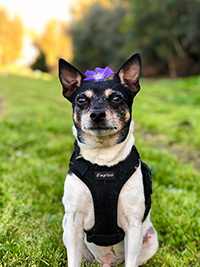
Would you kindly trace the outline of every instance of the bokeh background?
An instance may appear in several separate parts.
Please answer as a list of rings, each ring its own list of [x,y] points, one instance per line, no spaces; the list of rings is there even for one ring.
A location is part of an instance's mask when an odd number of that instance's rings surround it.
[[[87,69],[92,69],[97,66],[102,67],[108,65],[116,71],[122,62],[130,56],[133,52],[137,51],[141,53],[144,62],[143,75],[147,76],[166,75],[172,77],[194,75],[200,73],[200,0],[171,0],[163,1],[161,5],[159,0],[128,0],[124,1],[116,0],[73,0],[41,1],[37,0],[28,2],[24,0],[0,0],[0,73],[6,73],[10,72],[29,73],[31,69],[49,73],[57,73],[57,61],[60,56],[74,64],[83,72]]]
[[[62,241],[62,220],[64,213],[62,202],[64,183],[70,157],[73,151],[74,137],[72,133],[72,105],[62,97],[62,90],[57,74],[57,60],[61,57],[75,65],[83,73],[88,69],[109,66],[115,71],[135,52],[140,52],[143,63],[143,76],[141,80],[141,91],[137,96],[133,105],[133,118],[135,122],[134,134],[137,148],[143,161],[149,165],[152,171],[153,187],[151,219],[158,233],[160,247],[154,257],[146,263],[144,267],[200,267],[200,114],[200,0],[90,0],[0,0],[0,267],[59,267],[68,266],[66,249]],[[102,266],[94,263],[93,267]]]

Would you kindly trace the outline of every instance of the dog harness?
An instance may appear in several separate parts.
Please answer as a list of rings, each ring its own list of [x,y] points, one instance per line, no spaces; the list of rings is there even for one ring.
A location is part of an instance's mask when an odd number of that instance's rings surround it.
[[[117,244],[124,239],[125,235],[124,230],[117,225],[117,210],[119,194],[123,186],[137,169],[141,161],[141,168],[143,176],[143,180],[145,200],[145,211],[142,222],[145,220],[149,212],[151,205],[152,183],[151,176],[151,172],[147,165],[140,160],[139,153],[134,145],[130,153],[126,159],[111,167],[105,166],[100,166],[96,164],[93,164],[80,156],[80,150],[76,140],[75,143],[75,148],[70,160],[69,168],[79,179],[85,183],[91,192],[93,200],[95,221],[94,226],[89,230],[85,231],[88,241],[100,246],[108,246]]]

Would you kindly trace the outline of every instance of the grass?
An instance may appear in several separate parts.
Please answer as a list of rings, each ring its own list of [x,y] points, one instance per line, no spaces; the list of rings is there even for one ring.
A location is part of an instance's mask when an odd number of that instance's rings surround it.
[[[65,248],[62,242],[62,229],[61,225],[64,211],[61,201],[63,192],[63,185],[74,141],[71,131],[72,124],[70,104],[62,98],[60,85],[57,78],[48,81],[37,79],[9,76],[0,78],[0,177],[0,266],[67,266],[67,256]],[[136,98],[133,108],[133,116],[136,124],[135,129],[136,145],[144,161],[151,167],[153,175],[152,220],[159,236],[160,249],[154,257],[145,265],[146,267],[155,266],[178,266],[200,266],[200,208],[200,108],[200,77],[193,77],[184,79],[170,80],[142,80],[142,89]]]

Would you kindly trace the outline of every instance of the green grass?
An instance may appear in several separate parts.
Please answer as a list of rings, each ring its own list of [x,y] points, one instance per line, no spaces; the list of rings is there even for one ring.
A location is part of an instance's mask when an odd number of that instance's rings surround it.
[[[71,131],[72,124],[70,104],[61,95],[61,87],[57,78],[50,81],[37,79],[9,76],[0,78],[0,219],[0,266],[67,266],[67,256],[65,248],[62,242],[62,219],[64,211],[61,201],[63,192],[63,186],[74,141]],[[136,124],[135,129],[136,145],[144,161],[151,167],[153,175],[152,220],[158,232],[160,247],[158,252],[145,266],[163,267],[168,266],[200,266],[200,242],[200,122],[200,77],[194,77],[185,79],[169,80],[142,80],[142,89],[135,100],[133,108],[133,116]]]

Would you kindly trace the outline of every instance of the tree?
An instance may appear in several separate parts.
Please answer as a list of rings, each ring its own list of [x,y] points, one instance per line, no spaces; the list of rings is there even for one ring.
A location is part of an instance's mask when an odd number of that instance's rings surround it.
[[[71,7],[73,19],[76,21],[82,20],[85,16],[87,14],[88,10],[90,10],[92,6],[98,3],[99,4],[103,7],[107,9],[112,9],[117,5],[119,5],[121,1],[119,0],[83,0],[76,0],[72,5],[72,7]]]
[[[21,48],[22,50],[23,32],[23,27],[20,19],[16,16],[12,19],[10,19],[5,9],[0,9],[0,65],[4,66],[9,63],[11,63],[20,56]]]
[[[184,33],[181,37],[181,42],[184,48],[191,57],[197,62],[200,57],[200,36],[199,32],[200,26],[200,6],[199,1],[192,0],[190,1],[188,0],[187,5],[187,16],[185,16],[185,28]]]
[[[65,58],[66,60],[71,61],[72,59],[72,43],[71,38],[67,33],[68,26],[65,24],[61,22],[53,20],[52,20],[48,22],[48,23],[42,36],[38,39],[37,44],[37,45],[41,52],[41,55],[45,56],[46,63],[51,72],[55,72],[57,71],[57,67],[58,59],[61,57]]]
[[[125,14],[125,9],[119,5],[115,6],[111,9],[107,8],[96,2],[87,11],[85,15],[82,19],[74,21],[71,27],[71,33],[73,41],[74,57],[73,62],[78,68],[84,72],[87,69],[93,69],[98,66],[99,67],[105,67],[107,64],[115,69],[119,67],[123,62],[125,57],[123,48],[126,42],[125,38],[121,33],[121,29],[120,29],[123,18]]]
[[[141,51],[147,65],[152,66],[154,65],[155,73],[163,73],[167,72],[167,67],[169,70],[170,77],[175,77],[179,74],[187,74],[188,70],[191,74],[194,69],[194,57],[199,58],[200,54],[200,39],[199,35],[200,19],[200,6],[197,0],[166,0],[161,3],[157,0],[129,0],[130,6],[130,11],[125,19],[123,27],[129,35],[130,39],[127,49],[129,51],[133,47],[137,50]]]
[[[30,67],[34,70],[39,70],[43,72],[49,72],[48,65],[47,67],[45,55],[41,50],[35,61]]]

